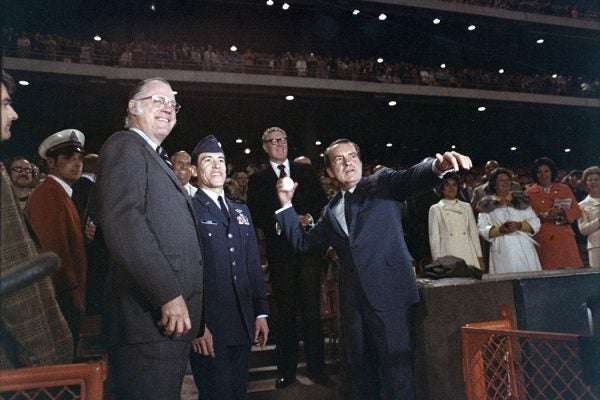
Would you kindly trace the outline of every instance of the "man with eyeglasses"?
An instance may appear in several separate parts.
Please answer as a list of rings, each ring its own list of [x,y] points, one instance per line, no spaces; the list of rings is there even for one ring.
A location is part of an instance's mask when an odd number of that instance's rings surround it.
[[[19,200],[20,207],[23,209],[27,201],[32,190],[33,172],[32,164],[24,157],[18,156],[13,158],[10,167],[10,177],[13,185],[13,189]]]
[[[72,362],[74,348],[71,334],[55,298],[54,286],[50,277],[45,277],[0,299],[0,369],[30,367]],[[34,237],[15,196],[10,178],[4,164],[0,163],[0,274],[4,277],[13,272],[23,263],[30,261],[39,255],[38,239]],[[15,87],[12,77],[2,71],[0,88],[1,92],[0,114],[1,118],[0,133],[0,141],[8,140],[11,135],[11,123],[19,118],[11,104],[11,96]]]
[[[203,285],[203,262],[197,223],[190,197],[174,173],[167,155],[161,145],[173,129],[180,106],[175,102],[175,93],[169,83],[162,78],[150,78],[136,84],[130,94],[127,106],[126,130],[114,133],[103,145],[99,158],[97,184],[97,198],[98,216],[110,257],[110,267],[106,285],[103,319],[103,331],[106,342],[116,398],[120,400],[179,400],[191,348],[191,340],[201,333]]]
[[[280,206],[274,185],[281,176],[288,176],[299,183],[297,194],[299,220],[307,229],[316,219],[327,200],[314,170],[308,165],[291,162],[288,158],[288,139],[285,131],[277,126],[266,129],[262,136],[263,148],[270,160],[267,168],[250,176],[247,199],[255,225],[264,232],[269,270],[277,312],[276,319],[277,367],[279,376],[275,383],[276,388],[281,389],[295,382],[299,351],[298,342],[301,331],[305,349],[308,376],[316,383],[330,385],[331,381],[324,371],[324,344],[320,317],[319,300],[320,277],[324,269],[323,252],[316,251],[306,256],[297,256],[276,225],[274,213]],[[301,328],[296,325],[296,317],[299,313],[301,320]]]

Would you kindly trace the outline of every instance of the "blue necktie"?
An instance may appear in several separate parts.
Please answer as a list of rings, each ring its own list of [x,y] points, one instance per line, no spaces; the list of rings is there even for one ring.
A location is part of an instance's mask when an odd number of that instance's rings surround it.
[[[228,225],[230,221],[230,215],[224,203],[223,197],[222,196],[218,196],[218,200],[220,207],[221,212],[222,212],[227,222]]]
[[[348,191],[344,193],[344,214],[348,231],[349,234],[352,218],[350,207],[352,193]]]

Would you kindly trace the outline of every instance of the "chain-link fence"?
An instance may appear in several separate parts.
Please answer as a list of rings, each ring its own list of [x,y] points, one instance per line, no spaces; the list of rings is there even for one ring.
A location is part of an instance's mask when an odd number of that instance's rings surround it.
[[[464,376],[468,400],[493,399],[587,400],[600,399],[594,388],[584,381],[578,341],[578,335],[513,330],[510,315],[504,310],[504,320],[475,323],[462,328]]]

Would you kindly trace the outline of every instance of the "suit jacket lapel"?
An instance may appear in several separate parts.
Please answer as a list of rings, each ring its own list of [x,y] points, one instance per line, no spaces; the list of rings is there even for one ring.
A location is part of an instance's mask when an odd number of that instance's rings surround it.
[[[339,235],[347,238],[348,237],[342,228],[337,218],[333,209],[339,202],[342,196],[341,191],[338,192],[331,200],[327,208],[326,216],[329,220],[329,222],[333,228],[334,231]]]
[[[166,163],[158,154],[137,132],[130,130],[129,132],[138,140],[143,144],[144,149],[150,153],[151,157],[164,172],[168,175],[171,180],[175,183],[178,190],[187,195],[187,191],[185,189],[181,184],[170,167]],[[191,207],[191,201],[190,204]]]
[[[357,216],[360,210],[360,199],[362,194],[367,188],[365,185],[365,180],[363,177],[358,183],[355,189],[351,195],[350,209],[351,221],[351,226],[347,226],[349,234],[353,231],[352,227],[357,223]]]

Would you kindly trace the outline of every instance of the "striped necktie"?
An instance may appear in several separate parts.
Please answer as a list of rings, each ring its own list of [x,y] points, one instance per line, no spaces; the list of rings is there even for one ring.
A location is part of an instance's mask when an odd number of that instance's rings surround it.
[[[156,150],[158,154],[169,167],[170,168],[172,168],[172,164],[165,149],[160,146],[159,145],[156,149]]]

